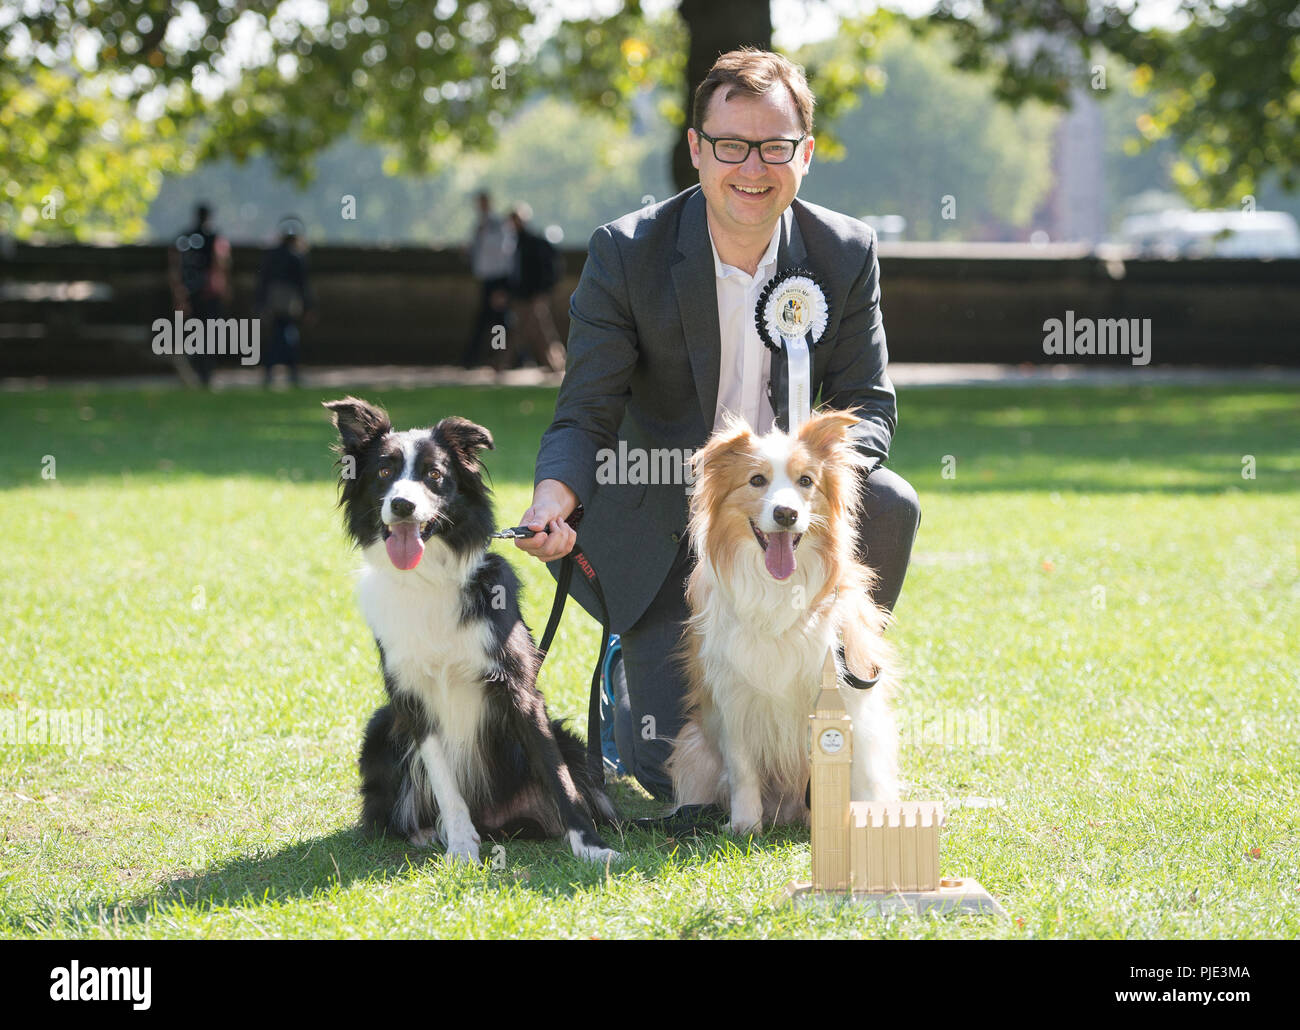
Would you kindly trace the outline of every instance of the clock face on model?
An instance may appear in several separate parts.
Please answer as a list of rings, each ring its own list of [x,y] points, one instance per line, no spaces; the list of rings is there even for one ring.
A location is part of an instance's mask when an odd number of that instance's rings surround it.
[[[820,735],[819,740],[819,746],[825,754],[836,754],[842,750],[845,742],[843,733],[836,729],[824,729]]]

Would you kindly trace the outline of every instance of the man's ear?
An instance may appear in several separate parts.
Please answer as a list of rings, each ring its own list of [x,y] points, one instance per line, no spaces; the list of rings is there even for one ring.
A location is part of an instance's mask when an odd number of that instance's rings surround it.
[[[392,430],[391,423],[388,416],[383,410],[373,406],[363,400],[350,396],[339,400],[323,402],[323,406],[330,410],[332,420],[339,432],[343,451],[354,454],[359,453],[370,441]]]
[[[451,416],[440,421],[435,428],[435,435],[457,454],[462,464],[470,471],[477,473],[479,469],[477,457],[481,449],[494,449],[494,441],[489,431],[483,427],[459,416]]]

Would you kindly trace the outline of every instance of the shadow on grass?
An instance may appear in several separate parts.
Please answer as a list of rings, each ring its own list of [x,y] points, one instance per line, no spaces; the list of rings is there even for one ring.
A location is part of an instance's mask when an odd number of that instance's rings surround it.
[[[960,492],[1055,490],[1216,493],[1235,488],[1268,493],[1300,490],[1300,463],[1292,445],[1300,431],[1300,408],[1294,388],[1250,385],[1217,387],[1138,385],[1128,387],[914,388],[902,391],[891,464],[921,489]],[[320,401],[347,391],[312,389],[279,394],[238,391],[211,395],[172,391],[55,391],[7,395],[0,416],[6,447],[0,458],[0,484],[40,486],[43,457],[56,456],[60,483],[120,483],[124,474],[164,483],[182,476],[233,476],[322,483],[334,481],[333,434]],[[531,483],[538,444],[552,417],[556,392],[548,387],[481,387],[359,391],[370,400],[387,406],[398,428],[428,425],[449,414],[461,414],[490,427],[498,443],[486,464],[497,482]],[[1243,457],[1255,456],[1259,472],[1254,480],[1242,481]],[[954,457],[956,477],[943,476],[943,458]]]
[[[41,458],[53,454],[61,483],[121,482],[124,473],[161,482],[184,476],[250,477],[309,482],[336,482],[333,447],[338,437],[321,402],[349,392],[333,388],[274,393],[239,391],[215,394],[180,391],[55,391],[6,395],[0,413],[0,432],[6,433],[6,449],[0,457],[0,481],[4,486],[41,485]],[[489,472],[499,480],[531,482],[538,443],[553,414],[555,390],[539,387],[458,387],[402,391],[358,390],[367,399],[386,408],[398,429],[428,426],[451,414],[462,415],[489,427],[500,443],[487,457]]]
[[[563,840],[484,842],[480,867],[448,869],[442,847],[419,848],[394,838],[366,839],[355,826],[264,853],[241,856],[194,874],[170,879],[152,893],[117,903],[72,904],[42,900],[33,905],[0,915],[0,925],[18,933],[47,932],[74,937],[97,925],[141,925],[155,913],[165,914],[172,906],[204,912],[225,908],[245,908],[306,900],[325,892],[369,883],[377,889],[406,877],[448,876],[437,885],[450,896],[468,889],[526,891],[542,896],[568,898],[629,874],[641,882],[718,858],[768,852],[808,841],[806,827],[778,827],[759,837],[743,839],[707,832],[677,837],[625,825],[621,830],[606,826],[601,833],[624,857],[609,866],[576,859]],[[493,861],[495,843],[501,843],[503,864],[498,869]]]

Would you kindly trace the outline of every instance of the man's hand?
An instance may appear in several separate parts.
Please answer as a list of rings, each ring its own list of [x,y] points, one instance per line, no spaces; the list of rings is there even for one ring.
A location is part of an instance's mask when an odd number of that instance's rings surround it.
[[[539,532],[531,538],[514,540],[517,547],[544,562],[549,562],[569,554],[576,542],[576,533],[565,521],[577,506],[579,500],[570,488],[558,480],[548,479],[536,484],[532,505],[521,517],[519,524]]]

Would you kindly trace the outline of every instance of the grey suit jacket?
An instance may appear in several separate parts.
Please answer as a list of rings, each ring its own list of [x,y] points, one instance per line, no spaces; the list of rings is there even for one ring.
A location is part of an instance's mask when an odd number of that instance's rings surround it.
[[[657,594],[685,541],[689,488],[682,482],[656,482],[674,452],[689,454],[704,445],[714,424],[719,382],[720,340],[714,265],[701,189],[697,186],[599,228],[591,237],[586,265],[571,300],[567,366],[552,423],[542,438],[534,480],[556,479],[570,486],[586,509],[579,531],[579,544],[596,569],[609,604],[612,630],[620,633],[633,626]],[[801,265],[817,274],[827,293],[830,315],[825,336],[812,352],[812,391],[828,407],[857,410],[863,419],[855,429],[859,449],[879,462],[886,460],[896,421],[895,393],[886,372],[887,353],[880,307],[879,271],[874,230],[862,222],[796,199],[784,214],[780,227],[778,271]],[[621,448],[633,459],[637,450],[650,454],[648,482],[608,482]],[[577,576],[573,596],[594,614],[594,601]],[[620,469],[640,479],[629,460]]]

